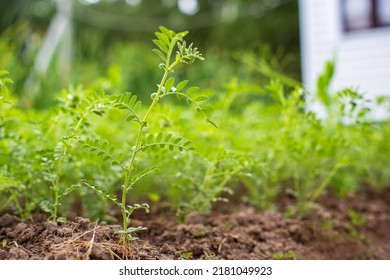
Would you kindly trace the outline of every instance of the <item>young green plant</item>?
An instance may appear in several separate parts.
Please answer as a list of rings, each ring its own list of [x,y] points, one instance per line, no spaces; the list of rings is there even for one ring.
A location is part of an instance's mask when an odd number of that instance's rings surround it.
[[[67,164],[72,161],[72,150],[80,137],[88,132],[86,128],[89,127],[88,118],[91,114],[95,114],[99,116],[103,115],[107,107],[111,105],[110,99],[106,96],[104,92],[83,92],[82,87],[74,88],[69,86],[69,90],[62,92],[62,96],[59,99],[59,111],[48,128],[44,137],[45,142],[50,138],[56,129],[58,130],[61,122],[65,123],[67,128],[64,135],[59,139],[55,147],[44,154],[41,158],[42,171],[44,178],[50,185],[53,197],[52,200],[43,200],[40,204],[42,209],[46,212],[50,213],[50,218],[56,221],[64,221],[64,218],[59,217],[59,209],[63,197],[69,194],[76,189],[79,185],[72,185],[65,187],[63,178],[65,174],[64,170]]]
[[[185,91],[183,91],[187,84],[188,80],[181,81],[175,85],[175,79],[169,76],[174,72],[175,67],[181,64],[191,64],[197,59],[202,60],[204,59],[197,49],[191,43],[188,47],[183,39],[188,33],[187,31],[177,33],[164,27],[160,27],[160,32],[155,33],[157,39],[153,40],[158,49],[152,50],[164,61],[159,66],[164,72],[156,92],[151,94],[152,101],[142,117],[140,113],[141,101],[137,101],[137,96],[130,93],[125,93],[117,96],[113,96],[112,103],[113,107],[127,112],[127,121],[135,122],[137,126],[135,140],[130,157],[128,161],[123,160],[123,156],[117,154],[114,146],[109,146],[107,142],[87,139],[80,142],[86,148],[95,152],[105,160],[120,167],[123,172],[124,180],[122,187],[122,195],[120,201],[100,188],[96,186],[90,181],[85,181],[84,184],[95,190],[101,195],[115,204],[120,208],[123,221],[123,228],[120,232],[126,241],[134,239],[132,233],[146,228],[140,227],[135,228],[129,227],[130,217],[134,210],[143,209],[148,213],[149,207],[146,203],[129,206],[126,205],[129,192],[137,181],[147,175],[157,170],[156,166],[149,167],[137,173],[136,166],[136,162],[139,161],[139,153],[148,149],[154,150],[158,148],[169,148],[169,150],[177,149],[180,151],[193,149],[190,141],[186,141],[179,137],[173,137],[172,134],[164,134],[161,132],[156,135],[146,135],[145,129],[156,105],[163,97],[175,95],[180,99],[186,100],[188,104],[194,105],[197,111],[202,113],[208,122],[212,123],[207,116],[207,111],[211,107],[203,103],[208,96],[199,95],[193,96],[200,89],[196,87],[192,87]]]

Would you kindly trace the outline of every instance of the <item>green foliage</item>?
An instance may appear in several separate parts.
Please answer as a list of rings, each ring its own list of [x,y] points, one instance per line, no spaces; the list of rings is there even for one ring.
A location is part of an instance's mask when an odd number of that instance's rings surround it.
[[[8,86],[9,84],[13,84],[13,82],[10,78],[6,77],[9,73],[9,72],[4,70],[0,70],[0,110],[1,108],[0,115],[0,127],[3,128],[5,124],[7,115],[4,115],[4,111],[8,109],[10,105],[14,102],[12,102],[9,96],[9,90]]]
[[[1,154],[0,165],[0,210],[4,210],[9,204],[13,202],[14,206],[21,217],[26,218],[30,217],[30,213],[28,211],[24,211],[18,199],[19,195],[25,191],[26,187],[21,179],[24,174],[18,171],[17,162],[15,161],[24,159],[21,154],[21,150],[17,148],[22,139],[14,132],[9,130],[10,125],[12,127],[12,123],[18,121],[17,116],[15,115],[13,102],[10,96],[10,93],[8,85],[14,83],[10,78],[6,77],[9,73],[3,70],[0,73],[0,156]]]
[[[188,213],[196,211],[206,212],[235,196],[233,201],[243,201],[262,209],[276,208],[279,197],[289,198],[292,202],[287,214],[308,214],[324,193],[332,191],[344,198],[368,185],[378,193],[389,186],[390,168],[388,164],[390,129],[389,121],[373,122],[368,119],[367,99],[355,89],[343,89],[332,93],[329,86],[334,68],[333,62],[328,63],[314,93],[302,87],[299,82],[280,73],[277,66],[279,58],[267,57],[269,51],[263,50],[258,55],[245,50],[236,55],[236,64],[228,64],[223,56],[211,56],[212,63],[190,66],[186,65],[204,59],[197,49],[184,41],[187,32],[176,33],[161,26],[154,41],[156,61],[143,54],[140,58],[133,49],[124,51],[118,64],[110,66],[105,76],[96,78],[95,82],[87,86],[70,86],[58,94],[56,103],[47,111],[22,109],[23,99],[12,95],[15,88],[4,71],[0,71],[0,210],[10,207],[23,218],[31,218],[37,211],[44,211],[52,220],[61,221],[76,207],[84,215],[116,222],[116,211],[121,211],[123,228],[119,233],[126,240],[133,240],[141,227],[131,227],[131,217],[135,210],[149,211],[149,205],[134,201],[157,202],[172,207],[183,221]],[[183,76],[199,77],[208,76],[211,88],[202,90],[188,81]],[[323,119],[309,109],[312,99],[319,100],[327,108],[328,116]],[[361,221],[357,214],[350,212],[351,230],[356,233]],[[128,87],[138,94],[121,92]],[[44,92],[54,99],[56,92]],[[134,83],[133,75],[143,78]],[[141,82],[143,91],[139,92],[137,84]],[[90,199],[95,194],[104,199]],[[383,97],[380,102],[389,102]]]
[[[122,110],[127,110],[129,115],[126,119],[128,121],[133,121],[133,120],[141,124],[141,118],[138,114],[142,103],[141,101],[137,101],[137,96],[130,93],[125,93],[120,95],[119,94],[113,104],[115,108]]]
[[[185,253],[181,253],[180,256],[182,259],[187,260],[191,259],[192,257],[192,252],[183,252]]]
[[[174,78],[169,76],[179,63],[192,64],[196,59],[203,60],[202,56],[197,49],[192,47],[192,44],[187,47],[183,39],[189,32],[184,32],[176,33],[164,27],[160,27],[160,32],[155,32],[157,39],[153,40],[158,49],[152,50],[165,62],[159,65],[164,71],[161,81],[158,85],[157,92],[152,94],[152,102],[145,112],[141,111],[141,101],[137,101],[137,96],[127,93],[121,94],[117,96],[111,96],[109,104],[114,108],[126,111],[127,116],[126,121],[135,122],[135,127],[136,135],[135,139],[128,139],[134,141],[128,157],[123,160],[123,155],[115,154],[116,147],[98,139],[92,140],[88,138],[79,140],[79,143],[91,153],[94,153],[104,161],[108,161],[113,165],[118,165],[121,169],[124,178],[124,182],[122,186],[122,195],[120,203],[114,196],[110,195],[94,184],[85,182],[84,184],[96,191],[102,196],[115,204],[121,210],[123,222],[123,230],[119,232],[123,236],[124,240],[134,240],[132,233],[145,229],[128,227],[131,220],[130,217],[133,211],[137,209],[143,209],[149,212],[149,206],[146,204],[127,206],[128,193],[139,180],[151,173],[155,172],[158,169],[154,166],[136,171],[136,166],[141,153],[149,149],[154,150],[167,147],[171,151],[177,149],[181,151],[194,149],[190,141],[186,141],[179,137],[173,137],[172,134],[164,134],[160,132],[156,135],[150,134],[146,135],[146,130],[150,118],[157,103],[162,96],[172,93],[183,95],[189,100],[193,100],[189,95],[196,90],[190,88],[186,93],[177,93],[176,90],[184,88],[188,81],[182,81],[174,88]],[[94,100],[91,100],[87,111],[95,112],[96,109],[91,109]],[[178,49],[174,60],[172,62],[172,57],[173,53],[176,48]],[[99,97],[98,104],[107,105]],[[197,106],[198,111],[204,112],[204,107]],[[194,103],[206,100],[198,97]],[[85,118],[84,114],[79,118],[79,121]],[[75,138],[75,132],[71,137]]]
[[[100,140],[96,139],[97,140],[92,140],[88,138],[84,139],[86,140],[81,139],[79,142],[82,146],[83,148],[88,149],[91,153],[95,152],[97,156],[102,158],[103,161],[108,161],[113,165],[118,165],[123,169],[121,170],[125,170],[125,167],[121,161],[123,157],[123,155],[122,154],[116,155],[115,153],[116,149],[115,146],[108,146],[108,142],[106,141],[101,142]]]
[[[6,248],[7,244],[8,243],[6,239],[3,239],[1,243],[2,249],[4,250]]]
[[[144,151],[148,149],[150,149],[153,151],[159,148],[164,148],[166,147],[171,151],[175,150],[173,149],[178,149],[180,151],[188,150],[189,151],[196,149],[192,146],[190,141],[183,140],[183,138],[179,137],[172,137],[172,134],[169,134],[165,135],[161,132],[156,135],[149,134],[146,139],[145,141],[146,142],[141,144],[137,151]]]
[[[327,61],[325,67],[324,72],[318,77],[317,84],[317,95],[321,102],[323,103],[328,109],[331,104],[331,102],[329,94],[329,87],[333,77],[334,71],[335,66],[333,61]]]
[[[295,260],[297,259],[295,253],[291,251],[287,251],[289,252],[278,252],[273,255],[273,259],[276,260]]]
[[[61,178],[63,174],[65,166],[73,163],[72,152],[74,146],[81,135],[86,133],[89,125],[88,118],[91,114],[102,116],[107,108],[111,103],[109,99],[104,92],[83,92],[82,87],[76,88],[70,87],[68,91],[63,91],[60,100],[60,104],[58,112],[52,125],[47,130],[45,137],[47,139],[51,134],[56,125],[64,118],[66,126],[63,136],[59,138],[56,144],[49,153],[50,158],[42,157],[42,167],[44,168],[45,180],[49,182],[54,198],[54,202],[46,201],[42,205],[44,210],[50,213],[53,220],[57,220],[59,206],[61,206],[61,199],[66,195],[70,194],[73,190],[77,189],[77,183],[70,187],[61,187],[62,182]],[[84,96],[80,96],[81,92]]]
[[[347,224],[347,228],[351,236],[352,237],[356,239],[361,240],[364,244],[368,244],[369,240],[367,236],[363,234],[360,233],[359,230],[361,227],[367,223],[367,219],[364,216],[357,212],[352,209],[351,208],[348,212],[350,221],[350,224]]]
[[[366,218],[358,213],[352,209],[350,209],[349,212],[349,217],[351,221],[352,225],[358,228],[361,227],[367,223],[367,222]]]
[[[0,85],[1,101],[4,102],[4,101],[8,95],[9,94],[9,90],[7,84],[13,84],[13,82],[10,78],[4,77],[6,76],[10,73],[9,72],[5,70],[0,70]]]

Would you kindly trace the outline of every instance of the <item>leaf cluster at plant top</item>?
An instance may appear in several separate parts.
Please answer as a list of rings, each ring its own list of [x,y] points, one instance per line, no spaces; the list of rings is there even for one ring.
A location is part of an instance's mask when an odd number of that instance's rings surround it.
[[[74,216],[73,209],[77,208],[80,214],[95,218],[100,217],[113,221],[117,210],[122,214],[123,229],[120,233],[128,239],[135,239],[134,232],[145,228],[131,227],[131,214],[139,208],[149,212],[149,204],[157,202],[170,205],[182,219],[192,211],[210,211],[215,203],[226,200],[235,195],[261,209],[274,208],[279,197],[288,194],[294,201],[288,212],[307,214],[325,192],[333,191],[341,196],[360,191],[366,185],[378,192],[388,187],[390,180],[390,167],[387,163],[390,152],[390,125],[388,121],[378,122],[368,121],[364,97],[352,89],[343,89],[332,95],[329,91],[334,65],[329,61],[323,75],[319,78],[317,91],[311,94],[297,82],[273,70],[261,60],[258,66],[247,52],[238,56],[242,67],[252,67],[260,75],[269,75],[269,83],[264,85],[232,77],[222,92],[217,94],[214,89],[200,89],[187,80],[179,79],[181,67],[203,58],[196,48],[183,42],[187,32],[177,33],[162,27],[156,34],[156,53],[162,62],[158,68],[162,77],[151,86],[149,102],[141,102],[137,94],[96,90],[95,86],[85,88],[72,86],[62,91],[55,106],[46,111],[22,109],[14,96],[8,92],[12,85],[7,72],[0,72],[0,211],[10,206],[24,219],[43,209],[54,220],[64,221],[63,217]],[[326,119],[320,119],[310,108],[310,98],[320,101],[329,113]],[[177,101],[173,102],[169,96],[177,96]],[[93,195],[104,199],[92,199]]]

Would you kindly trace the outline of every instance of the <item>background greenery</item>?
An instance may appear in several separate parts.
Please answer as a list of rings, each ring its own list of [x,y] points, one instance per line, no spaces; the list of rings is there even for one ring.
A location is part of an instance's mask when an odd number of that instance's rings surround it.
[[[123,175],[117,167],[96,157],[96,153],[83,148],[75,139],[101,139],[116,147],[116,153],[130,154],[136,135],[133,124],[126,121],[126,113],[107,103],[100,109],[92,109],[84,104],[130,91],[147,105],[162,76],[158,57],[151,52],[153,33],[162,23],[178,31],[190,30],[187,41],[194,42],[207,60],[186,67],[179,67],[174,75],[177,80],[190,79],[189,87],[199,86],[203,89],[197,94],[209,96],[208,104],[215,108],[209,115],[218,128],[204,121],[202,115],[185,105],[183,100],[165,100],[158,106],[146,129],[147,134],[164,133],[187,139],[196,147],[195,151],[160,149],[146,151],[135,167],[140,171],[147,167],[159,166],[159,172],[144,178],[131,189],[129,203],[147,202],[174,209],[180,218],[193,211],[209,211],[217,203],[228,199],[252,204],[261,209],[276,208],[278,198],[287,196],[293,201],[287,214],[308,213],[324,193],[331,192],[343,197],[369,190],[380,192],[389,187],[390,168],[388,164],[390,128],[389,121],[371,122],[367,119],[364,96],[350,89],[340,89],[332,94],[329,90],[334,64],[327,64],[315,91],[309,92],[300,84],[299,45],[297,1],[200,1],[199,11],[191,17],[180,12],[175,1],[128,1],[103,1],[87,5],[85,1],[74,1],[72,63],[68,75],[58,51],[45,75],[37,75],[34,71],[35,59],[56,8],[55,1],[1,1],[0,30],[0,68],[10,71],[1,73],[0,124],[0,210],[10,207],[25,219],[42,210],[53,216],[55,185],[60,189],[59,215],[69,217],[81,215],[115,220],[119,214],[108,206],[108,200],[97,199],[98,195],[82,181],[91,179],[104,194],[119,195]],[[310,97],[316,99],[327,108],[329,118],[323,119],[307,109]],[[81,117],[84,121],[82,126],[77,125]]]
[[[140,1],[99,1],[95,4],[84,4],[89,1],[73,1],[72,27],[73,31],[72,51],[73,55],[72,67],[69,75],[57,55],[52,61],[45,77],[35,77],[33,67],[37,52],[42,43],[50,22],[56,11],[56,0],[43,0],[31,1],[19,0],[11,1],[1,0],[0,27],[2,38],[0,63],[3,69],[7,69],[18,76],[14,85],[18,94],[23,94],[28,98],[33,95],[35,107],[45,108],[51,104],[57,92],[70,83],[77,84],[89,84],[96,83],[97,77],[111,77],[116,70],[120,72],[119,81],[108,81],[104,78],[100,79],[100,85],[115,87],[119,90],[131,90],[142,95],[150,90],[149,85],[154,85],[157,76],[154,66],[158,58],[153,58],[145,51],[153,47],[149,37],[161,24],[176,30],[191,30],[188,41],[195,42],[207,57],[209,62],[191,70],[188,74],[202,86],[221,86],[221,82],[227,82],[232,75],[237,75],[243,78],[250,76],[250,72],[243,68],[241,73],[237,73],[237,52],[249,50],[260,55],[267,51],[267,60],[271,54],[278,58],[280,67],[296,79],[300,78],[298,19],[297,1],[260,1],[256,0],[236,1],[199,1],[199,10],[195,15],[189,16],[180,11],[176,1],[165,0],[159,1],[144,0]],[[33,76],[33,87],[25,80]]]

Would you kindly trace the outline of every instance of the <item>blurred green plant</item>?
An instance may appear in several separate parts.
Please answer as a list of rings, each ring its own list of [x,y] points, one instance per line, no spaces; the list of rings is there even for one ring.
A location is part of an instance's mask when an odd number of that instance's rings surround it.
[[[289,251],[287,252],[278,252],[273,255],[273,259],[276,260],[295,260],[297,259],[296,255],[293,251]]]

